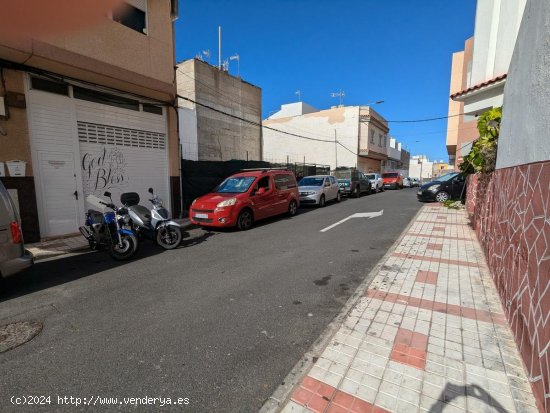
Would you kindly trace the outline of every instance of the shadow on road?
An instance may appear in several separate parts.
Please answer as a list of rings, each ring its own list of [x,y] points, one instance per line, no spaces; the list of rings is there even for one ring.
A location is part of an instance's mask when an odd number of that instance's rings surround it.
[[[38,261],[28,270],[5,279],[0,278],[0,303],[15,298],[38,291],[69,282],[101,272],[119,267],[137,261],[166,252],[164,249],[150,242],[145,241],[140,244],[135,256],[130,261],[117,261],[111,258],[107,251],[88,251],[80,253],[61,256],[56,258]],[[215,234],[207,233],[196,236],[190,236],[187,232],[177,250],[195,246],[204,242]]]

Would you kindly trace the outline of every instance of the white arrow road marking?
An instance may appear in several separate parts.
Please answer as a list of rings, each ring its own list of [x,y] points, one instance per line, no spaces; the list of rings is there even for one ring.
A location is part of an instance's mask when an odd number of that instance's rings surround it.
[[[356,213],[327,227],[319,231],[321,232],[325,232],[353,218],[372,218],[380,216],[384,215],[383,214],[383,210],[381,210],[377,212],[357,213]]]

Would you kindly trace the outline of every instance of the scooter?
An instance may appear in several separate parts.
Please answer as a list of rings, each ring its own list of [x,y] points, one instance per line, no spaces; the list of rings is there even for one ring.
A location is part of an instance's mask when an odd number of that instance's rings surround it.
[[[81,234],[88,240],[90,247],[94,250],[100,250],[108,247],[111,256],[117,260],[126,260],[132,257],[137,250],[138,242],[135,232],[123,227],[128,224],[130,219],[125,209],[115,206],[112,201],[110,192],[105,192],[104,196],[109,198],[112,202],[105,202],[91,194],[86,198],[89,203],[100,208],[106,207],[112,210],[101,212],[93,209],[89,209],[86,214],[86,221],[84,226],[78,227]]]
[[[149,187],[148,192],[153,196],[149,200],[153,206],[151,210],[139,204],[140,200],[139,194],[134,192],[124,193],[121,196],[121,203],[127,208],[130,219],[130,225],[140,238],[145,238],[156,241],[162,248],[169,250],[177,248],[181,243],[183,236],[182,228],[180,224],[170,219],[170,215],[168,210],[163,205],[162,199],[155,195],[153,189]]]

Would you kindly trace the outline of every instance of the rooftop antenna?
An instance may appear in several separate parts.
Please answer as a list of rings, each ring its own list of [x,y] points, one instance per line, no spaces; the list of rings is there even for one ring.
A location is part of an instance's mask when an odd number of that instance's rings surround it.
[[[300,101],[301,103],[301,92],[300,90],[296,90],[295,94],[297,95],[299,103]]]
[[[235,53],[235,54],[229,57],[229,59],[230,61],[237,60],[237,66],[238,64],[237,72],[237,76],[240,77],[240,55],[237,53]]]
[[[339,97],[340,101],[339,105],[340,107],[343,106],[343,97],[345,96],[345,92],[340,89],[341,90],[337,93],[331,93],[330,95],[332,98]]]
[[[196,57],[198,60],[205,61],[209,62],[211,54],[210,50],[209,49],[199,52],[196,56]]]
[[[228,72],[229,68],[229,60],[227,59],[225,59],[222,65],[222,70],[226,72]]]

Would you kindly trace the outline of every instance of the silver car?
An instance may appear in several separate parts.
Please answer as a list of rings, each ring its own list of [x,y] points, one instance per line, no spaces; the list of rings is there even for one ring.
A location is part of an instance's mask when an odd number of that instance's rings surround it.
[[[366,174],[365,174],[370,181],[371,183],[371,192],[375,193],[380,191],[380,192],[384,190],[383,178],[382,178],[380,174],[376,173],[368,173]]]
[[[16,211],[13,203],[4,185],[0,181],[0,277],[8,277],[33,265],[34,260],[32,254],[25,250],[19,217]]]
[[[316,205],[320,207],[325,206],[326,202],[333,200],[340,203],[341,196],[338,183],[335,177],[327,175],[317,175],[313,176],[307,176],[301,179],[298,186],[300,197],[300,205]]]

